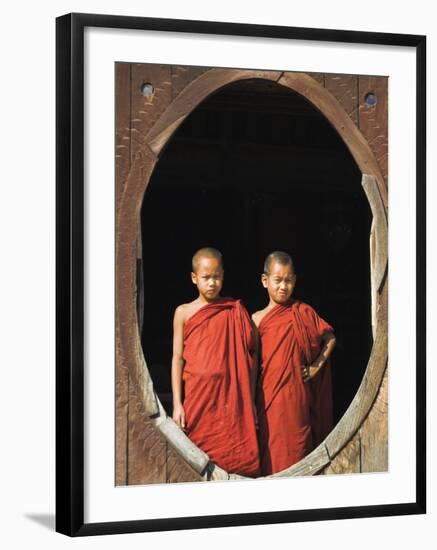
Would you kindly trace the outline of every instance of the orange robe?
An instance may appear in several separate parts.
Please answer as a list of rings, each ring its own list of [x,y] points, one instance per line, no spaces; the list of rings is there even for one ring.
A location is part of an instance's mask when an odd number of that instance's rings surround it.
[[[321,351],[323,334],[328,331],[333,331],[332,327],[317,315],[313,308],[302,302],[293,300],[285,305],[278,305],[271,309],[261,321],[259,328],[261,352],[260,372],[257,389],[257,401],[259,428],[259,439],[261,462],[261,475],[268,475],[284,470],[300,460],[321,442],[332,429],[332,408],[331,369],[328,361],[311,381],[306,383],[302,380],[301,365],[311,365]]]
[[[184,327],[184,355],[185,364],[183,372],[184,392],[184,406],[187,426],[186,433],[195,444],[208,454],[211,460],[228,472],[256,478],[259,474],[259,454],[250,384],[251,371],[254,365],[251,352],[254,342],[254,335],[249,315],[240,301],[229,298],[222,298],[204,306],[188,319]]]

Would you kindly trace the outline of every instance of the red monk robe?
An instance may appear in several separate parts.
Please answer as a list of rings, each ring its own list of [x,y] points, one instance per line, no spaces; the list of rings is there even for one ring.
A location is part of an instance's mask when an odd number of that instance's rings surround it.
[[[334,330],[308,305],[294,300],[285,305],[279,304],[272,308],[261,321],[259,328],[261,347],[261,361],[257,395],[261,465],[261,475],[268,475],[284,470],[300,460],[321,442],[332,429],[332,408],[331,369],[328,361],[311,381],[306,383],[302,379],[301,366],[311,364],[319,355],[322,345],[322,336],[325,332]]]
[[[186,432],[189,438],[209,456],[211,460],[229,473],[236,473],[250,477],[259,476],[259,454],[250,384],[251,371],[254,365],[250,352],[254,343],[254,335],[249,315],[240,301],[229,298],[221,298],[216,301],[205,305],[186,321],[184,328],[184,351],[183,355],[185,362],[183,373],[184,389],[184,407],[187,424]]]

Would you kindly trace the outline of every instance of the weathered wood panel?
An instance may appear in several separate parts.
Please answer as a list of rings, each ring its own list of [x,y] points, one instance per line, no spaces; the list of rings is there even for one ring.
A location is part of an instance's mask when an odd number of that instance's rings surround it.
[[[131,105],[131,160],[133,161],[137,152],[145,143],[144,138],[148,132],[165,110],[172,100],[172,90],[171,67],[164,65],[132,64]],[[144,96],[141,89],[143,84],[152,84],[154,92],[150,97]]]
[[[359,124],[361,130],[368,140],[380,167],[387,187],[388,187],[388,78],[380,77],[368,77],[360,76],[359,81],[360,107],[359,114]],[[361,454],[361,472],[377,472],[388,471],[388,369],[386,369],[379,393],[370,413],[360,430],[361,443],[362,447]],[[376,105],[372,107],[366,106],[365,98],[368,93],[375,93],[377,100]],[[388,248],[388,241],[384,245]],[[388,315],[387,310],[384,315]]]
[[[171,66],[172,92],[172,96],[173,100],[179,93],[181,93],[186,86],[209,69],[204,67],[197,67],[175,66]]]
[[[330,456],[333,457],[344,447],[344,441],[353,437],[361,425],[363,420],[368,414],[369,410],[378,394],[387,359],[388,340],[387,325],[387,279],[378,299],[377,312],[377,325],[376,338],[374,342],[370,359],[363,379],[356,395],[350,406],[333,431],[328,436],[325,441]]]
[[[120,200],[124,184],[130,168],[130,87],[131,71],[130,64],[117,63],[115,69],[115,88],[116,104],[115,129],[116,133],[115,140],[115,185],[116,209],[120,204]],[[116,438],[116,470],[115,474],[116,480],[116,485],[123,485],[127,483],[127,444],[128,422],[128,397],[129,375],[127,367],[123,364],[120,352],[119,330],[116,330],[116,358],[115,381],[116,416],[115,422]]]
[[[237,69],[212,69],[197,77],[180,92],[169,108],[154,126],[146,138],[148,144],[153,152],[158,155],[172,134],[176,129],[191,112],[194,108],[198,105],[209,95],[214,91],[228,84],[242,79],[257,78],[262,78],[276,81],[280,76],[281,72],[243,70]]]
[[[378,396],[368,416],[364,422],[360,430],[361,446],[361,472],[381,472],[388,471],[388,372],[386,371]]]
[[[188,464],[183,461],[177,451],[176,451],[169,445],[167,445],[166,466],[166,483],[178,482],[203,481],[204,479],[201,475],[192,469]]]
[[[375,339],[377,320],[378,295],[387,272],[388,266],[388,235],[387,218],[380,193],[374,177],[363,173],[362,184],[372,211],[373,219],[371,228],[370,239],[371,288],[372,324],[372,334]]]
[[[120,198],[131,164],[130,140],[131,122],[130,118],[131,106],[131,65],[126,63],[117,63],[115,67],[115,90],[116,112],[115,129],[116,133],[115,140],[115,175],[116,197],[116,208],[120,203]]]
[[[128,471],[127,484],[166,483],[166,471],[167,443],[162,435],[157,432],[152,423],[142,411],[142,407],[138,399],[136,389],[131,383],[129,386],[129,417],[128,448]]]
[[[119,268],[116,273],[116,326],[120,341],[120,354],[129,371],[131,383],[135,385],[146,413],[152,415],[158,412],[151,379],[147,369],[141,347],[136,307],[136,294],[137,290],[136,269],[137,223],[144,190],[144,182],[148,182],[154,166],[156,159],[150,150],[146,149],[138,152],[135,161],[129,173],[121,200],[121,205],[117,212],[116,225],[116,264]]]
[[[154,419],[154,423],[156,427],[172,447],[178,451],[180,458],[196,472],[202,476],[210,461],[209,456],[203,451],[196,446],[176,424],[172,419],[167,416],[161,404],[158,401],[159,413]]]
[[[358,432],[350,441],[344,449],[337,454],[328,466],[321,472],[326,475],[334,474],[357,473],[361,473],[361,444],[360,435]]]
[[[357,433],[343,449],[336,455],[328,466],[324,469],[322,473],[327,475],[334,474],[372,472],[383,472],[388,471],[388,373],[386,371],[377,397],[367,417]]]
[[[115,459],[116,465],[115,471],[116,485],[125,485],[127,482],[127,455],[128,421],[128,404],[129,378],[128,369],[123,365],[120,354],[119,345],[119,340],[116,338],[116,359],[115,382],[116,415],[115,422],[115,434],[116,440],[115,451],[116,455]]]
[[[361,131],[366,138],[376,158],[381,171],[383,175],[386,187],[388,183],[388,77],[359,76],[359,127]],[[366,95],[372,92],[376,97],[376,105],[371,106],[366,103]]]
[[[275,475],[275,477],[285,477],[305,475],[313,475],[319,472],[331,461],[325,445],[321,444],[301,461],[287,469]]]
[[[325,74],[323,73],[306,73],[310,76],[316,80],[320,85],[324,87],[325,85]]]
[[[341,75],[325,74],[324,84],[325,88],[333,94],[340,103],[352,120],[353,120],[356,125],[358,121],[358,77],[351,75]]]

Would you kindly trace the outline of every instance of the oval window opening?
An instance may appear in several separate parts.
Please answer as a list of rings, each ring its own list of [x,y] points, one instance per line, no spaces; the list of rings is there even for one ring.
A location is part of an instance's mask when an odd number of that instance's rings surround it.
[[[356,393],[366,368],[372,344],[369,238],[372,214],[361,184],[362,175],[345,144],[324,116],[302,96],[273,82],[253,79],[232,84],[211,95],[191,113],[169,141],[157,164],[144,197],[141,213],[142,252],[143,258],[140,309],[142,348],[158,395],[168,415],[172,414],[171,378],[172,322],[175,307],[198,296],[190,278],[192,254],[199,248],[210,245],[224,253],[225,279],[222,295],[242,299],[250,313],[265,307],[269,297],[259,281],[265,257],[274,250],[284,250],[292,256],[297,274],[295,297],[309,304],[334,327],[337,343],[333,356],[333,392],[334,426],[343,415]]]

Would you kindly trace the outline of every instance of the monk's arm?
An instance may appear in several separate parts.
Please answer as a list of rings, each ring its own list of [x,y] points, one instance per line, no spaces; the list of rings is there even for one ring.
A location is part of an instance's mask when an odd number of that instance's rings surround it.
[[[304,381],[307,381],[314,377],[319,371],[326,363],[334,348],[336,344],[336,339],[334,334],[332,331],[328,331],[323,334],[322,339],[323,342],[320,354],[318,356],[311,365],[303,367],[303,375]]]
[[[184,365],[183,352],[183,334],[184,316],[180,307],[175,310],[173,325],[173,350],[171,376],[173,400],[173,420],[182,428],[186,428],[185,413],[182,403],[182,396],[183,384],[182,377]]]

